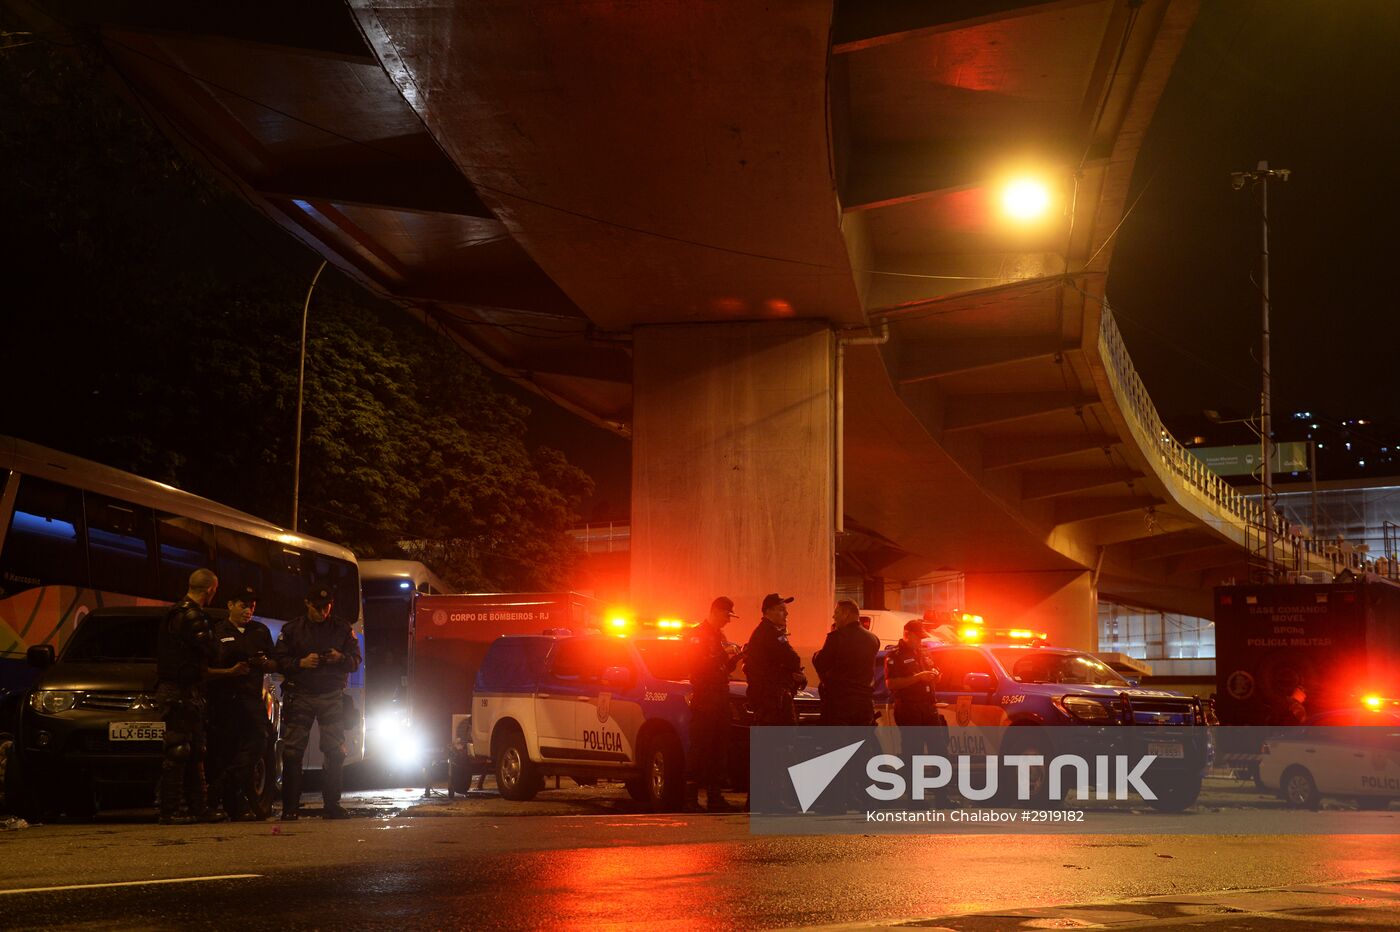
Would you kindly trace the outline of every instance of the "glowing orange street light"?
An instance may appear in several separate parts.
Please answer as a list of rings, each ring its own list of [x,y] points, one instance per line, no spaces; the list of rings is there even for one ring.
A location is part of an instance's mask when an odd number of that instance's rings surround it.
[[[1041,180],[1028,177],[1021,177],[1010,181],[1002,189],[1000,198],[1001,208],[1006,215],[1015,221],[1027,223],[1042,219],[1048,212],[1052,200],[1050,188]]]

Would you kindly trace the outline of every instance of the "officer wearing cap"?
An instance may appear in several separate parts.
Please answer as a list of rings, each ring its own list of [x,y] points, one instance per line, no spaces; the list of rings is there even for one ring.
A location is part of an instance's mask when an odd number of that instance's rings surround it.
[[[936,707],[935,694],[939,673],[921,644],[926,634],[923,621],[911,620],[905,624],[902,641],[886,655],[885,674],[886,682],[895,699],[894,708],[895,724],[902,726],[930,726],[942,724]]]
[[[284,677],[282,719],[283,808],[281,819],[288,822],[298,819],[303,758],[314,722],[320,728],[320,748],[324,757],[322,790],[324,818],[336,819],[350,817],[340,805],[343,762],[345,757],[343,692],[349,674],[357,670],[361,661],[359,645],[348,622],[330,616],[334,600],[328,588],[313,587],[305,602],[306,614],[284,624],[274,649],[277,667]]]
[[[755,725],[795,725],[797,721],[793,699],[795,692],[806,688],[807,683],[799,656],[789,643],[787,629],[788,604],[794,601],[793,597],[784,598],[771,592],[762,601],[762,619],[754,629],[744,649],[744,659],[748,704],[755,718]]]
[[[268,720],[263,695],[264,674],[276,672],[273,641],[268,627],[253,619],[258,596],[252,587],[244,586],[236,589],[227,602],[228,616],[213,623],[213,635],[219,646],[220,666],[241,672],[211,680],[208,686],[210,727],[209,772],[209,805],[222,808],[235,820],[250,821],[258,818],[247,796],[254,761],[263,754],[268,738]]]
[[[732,599],[721,595],[712,601],[707,619],[691,630],[692,659],[691,676],[691,755],[696,764],[696,777],[706,792],[706,807],[711,811],[729,811],[733,809],[721,792],[726,774],[731,721],[729,680],[740,657],[738,647],[724,638],[723,629],[736,616]]]

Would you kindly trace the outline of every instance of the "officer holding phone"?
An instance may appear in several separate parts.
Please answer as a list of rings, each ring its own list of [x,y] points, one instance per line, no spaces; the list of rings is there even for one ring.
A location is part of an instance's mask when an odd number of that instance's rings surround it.
[[[360,647],[349,623],[331,615],[334,599],[328,588],[313,587],[305,602],[306,614],[284,624],[274,649],[277,668],[284,675],[282,716],[283,822],[298,819],[303,759],[313,723],[320,727],[320,746],[324,759],[322,778],[323,816],[329,819],[349,819],[349,813],[340,806],[343,763],[346,755],[343,694],[349,674],[358,670],[361,660]]]
[[[270,631],[264,624],[253,619],[257,602],[256,592],[249,586],[236,588],[227,601],[228,616],[213,623],[213,634],[219,648],[219,666],[228,669],[230,675],[211,679],[207,686],[209,709],[209,808],[223,807],[231,819],[246,821],[258,820],[257,801],[249,799],[253,763],[266,749],[268,738],[268,720],[263,694],[264,675],[278,669],[272,658],[274,646]]]

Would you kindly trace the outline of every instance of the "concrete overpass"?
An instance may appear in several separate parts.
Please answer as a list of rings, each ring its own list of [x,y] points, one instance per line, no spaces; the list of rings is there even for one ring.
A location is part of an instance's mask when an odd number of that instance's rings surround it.
[[[1259,510],[1204,470],[1161,426],[1104,302],[1104,285],[1140,142],[1195,12],[1194,0],[990,0],[750,3],[494,0],[455,5],[406,0],[327,0],[209,9],[159,0],[48,7],[67,26],[96,37],[118,77],[169,132],[278,223],[344,271],[429,322],[485,363],[572,410],[633,438],[632,580],[637,607],[698,615],[715,592],[729,591],[752,619],[764,591],[798,595],[794,640],[810,647],[825,629],[837,546],[857,551],[871,574],[905,580],[943,566],[967,573],[967,601],[1007,621],[1031,619],[1070,643],[1093,644],[1095,595],[1208,616],[1210,585],[1261,562]],[[1051,218],[1031,227],[1006,224],[994,207],[1001,180],[1029,168],[1050,181]],[[1331,568],[1322,555],[1284,530],[1275,561],[1300,569]]]

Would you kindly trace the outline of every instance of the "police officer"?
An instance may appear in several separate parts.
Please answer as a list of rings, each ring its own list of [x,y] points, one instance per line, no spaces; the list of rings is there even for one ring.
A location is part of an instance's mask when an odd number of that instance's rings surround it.
[[[692,629],[691,755],[696,764],[697,778],[706,791],[706,806],[709,811],[731,811],[735,808],[723,797],[722,785],[726,776],[731,722],[729,679],[739,659],[739,648],[724,637],[723,628],[736,616],[733,600],[722,596],[713,600],[706,620]]]
[[[306,614],[284,624],[275,646],[276,667],[284,675],[282,720],[283,806],[281,820],[294,822],[298,817],[303,760],[313,722],[320,727],[320,748],[324,757],[322,794],[324,818],[337,819],[349,818],[349,813],[340,806],[342,771],[345,754],[343,693],[348,675],[358,669],[361,659],[359,645],[348,622],[330,616],[334,598],[326,588],[315,587],[306,598]]]
[[[923,622],[911,619],[904,627],[902,640],[887,655],[885,661],[885,680],[895,699],[894,714],[896,726],[932,726],[944,724],[937,710],[935,695],[939,673],[932,663],[929,654],[922,647],[925,630]]]
[[[252,821],[258,819],[247,797],[253,763],[264,752],[268,738],[268,720],[262,691],[264,674],[278,670],[273,656],[274,646],[269,628],[253,619],[257,601],[256,591],[245,585],[227,602],[228,617],[214,623],[213,634],[218,643],[221,666],[237,669],[237,665],[245,664],[247,672],[210,680],[208,688],[209,712],[210,807],[223,807],[231,818],[241,821]]]
[[[897,726],[914,726],[920,730],[902,733],[908,738],[903,743],[907,754],[944,754],[948,744],[946,722],[936,709],[936,693],[939,671],[933,666],[931,656],[921,646],[926,633],[923,621],[911,620],[904,627],[902,640],[885,657],[885,680],[894,697],[894,719]],[[948,804],[947,789],[940,788],[934,792],[934,806],[940,808]],[[938,726],[938,731],[924,730]]]
[[[159,820],[161,824],[190,824],[206,814],[206,789],[204,783],[205,725],[204,681],[218,649],[204,608],[210,604],[219,585],[216,575],[206,568],[191,573],[184,598],[172,605],[162,621],[158,634],[156,699],[164,726],[164,755],[159,786]]]
[[[867,726],[874,723],[873,684],[875,659],[880,649],[879,638],[861,625],[859,608],[852,600],[844,599],[838,602],[833,617],[834,625],[823,646],[813,657],[814,668],[820,679],[820,693],[823,725]]]
[[[807,683],[799,656],[789,644],[787,629],[788,604],[794,601],[793,597],[782,598],[776,593],[770,593],[762,601],[762,619],[754,629],[744,649],[745,672],[748,685],[746,695],[757,725],[796,725],[797,719],[793,699],[795,692],[805,688]]]

